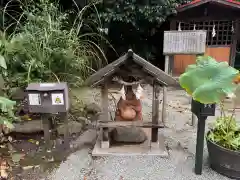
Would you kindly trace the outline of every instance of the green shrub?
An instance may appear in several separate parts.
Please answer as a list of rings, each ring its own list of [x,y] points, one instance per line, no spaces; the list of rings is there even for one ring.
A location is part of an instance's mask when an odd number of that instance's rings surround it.
[[[73,23],[69,23],[69,13],[62,12],[59,7],[58,3],[52,3],[48,0],[40,0],[39,2],[32,0],[28,0],[27,3],[21,5],[23,12],[18,20],[16,20],[16,30],[8,36],[5,31],[0,34],[0,52],[5,58],[9,68],[8,77],[8,82],[11,87],[23,87],[30,82],[64,81],[66,81],[70,84],[76,86],[80,86],[87,76],[93,71],[92,66],[101,67],[106,61],[104,54],[98,45],[103,39],[100,35],[93,32],[82,33],[81,28],[86,25],[84,20],[83,15],[87,8],[91,8],[91,4],[79,11],[77,16]],[[7,6],[3,10],[3,14],[6,14]]]
[[[4,129],[7,128],[13,128],[13,124],[12,124],[14,120],[18,120],[17,119],[14,114],[14,107],[16,104],[16,102],[9,99],[3,96],[0,96],[0,135]],[[5,61],[4,57],[0,55],[0,76],[6,76],[7,70],[6,62]],[[2,88],[1,91],[3,90]],[[1,143],[1,138],[0,141]]]

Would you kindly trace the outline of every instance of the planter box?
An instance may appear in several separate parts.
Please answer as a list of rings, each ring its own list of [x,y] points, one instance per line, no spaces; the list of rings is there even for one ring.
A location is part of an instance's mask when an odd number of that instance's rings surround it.
[[[218,173],[228,177],[231,178],[235,179],[240,180],[240,152],[236,151],[229,150],[218,145],[207,139],[207,146],[209,154],[209,159],[210,167]]]

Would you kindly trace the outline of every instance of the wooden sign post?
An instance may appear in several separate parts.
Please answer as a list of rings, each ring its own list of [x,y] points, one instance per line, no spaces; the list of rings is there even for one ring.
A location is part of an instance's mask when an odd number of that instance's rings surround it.
[[[165,72],[168,73],[169,71],[169,55],[185,54],[192,55],[200,55],[205,53],[206,41],[206,31],[199,30],[195,31],[164,31],[164,45],[163,52],[165,56]],[[208,116],[214,115],[215,111],[215,106],[213,105],[206,106],[200,103],[198,103],[192,100],[192,125],[195,126],[196,124],[196,116],[198,117],[197,136],[196,150],[195,159],[195,174],[202,174],[202,161],[203,155],[204,139],[205,125],[205,121]],[[165,122],[166,120],[167,92],[166,86],[164,87],[163,94],[163,102],[162,121]]]
[[[163,53],[165,56],[165,72],[169,74],[169,56],[172,55],[177,55],[181,54],[190,55],[201,55],[205,53],[206,43],[206,31],[202,30],[196,30],[192,31],[165,31],[164,34],[164,40]],[[162,103],[163,108],[162,115],[162,120],[164,124],[167,116],[166,113],[167,91],[167,90],[166,86],[165,88],[164,86],[163,93],[163,105]],[[192,116],[192,126],[196,125],[196,118],[194,114]]]
[[[203,155],[204,141],[205,127],[205,123],[208,116],[215,116],[215,112],[216,106],[215,104],[203,104],[199,102],[192,100],[191,107],[191,111],[196,115],[198,119],[197,136],[196,152],[195,159],[195,173],[199,175],[200,174],[202,173],[202,163]]]

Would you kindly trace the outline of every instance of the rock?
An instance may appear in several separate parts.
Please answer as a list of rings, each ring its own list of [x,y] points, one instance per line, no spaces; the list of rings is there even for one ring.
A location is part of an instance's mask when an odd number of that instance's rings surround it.
[[[91,104],[86,105],[85,109],[87,113],[91,113],[95,114],[96,113],[101,112],[101,108],[99,107],[100,106],[95,103],[91,103]]]
[[[125,142],[130,143],[128,142],[135,143],[140,143],[144,142],[147,138],[145,132],[141,129],[143,128],[133,127],[118,127],[112,131],[112,138],[117,142]]]
[[[80,133],[82,131],[83,125],[82,123],[75,121],[71,121],[69,122],[68,123],[69,133],[70,135],[75,133],[76,134]],[[65,129],[65,125],[63,124],[57,127],[57,131],[59,135],[64,135]]]
[[[11,128],[11,132],[22,133],[30,133],[39,132],[43,131],[42,121],[40,120],[33,120],[31,121],[23,121],[16,123],[12,124],[14,125],[14,127],[12,130]]]
[[[90,129],[86,131],[81,134],[77,139],[72,142],[71,143],[74,148],[78,148],[82,147],[86,145],[93,146],[95,144],[97,137],[97,131],[92,129]]]
[[[16,87],[17,88],[12,88],[11,91],[12,91],[11,94],[11,99],[14,100],[23,100],[25,96],[25,94],[24,89]]]

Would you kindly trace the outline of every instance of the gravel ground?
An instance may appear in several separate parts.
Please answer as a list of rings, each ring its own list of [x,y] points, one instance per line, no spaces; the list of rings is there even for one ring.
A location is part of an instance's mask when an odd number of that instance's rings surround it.
[[[189,99],[183,91],[179,90],[168,91],[168,119],[167,124],[168,128],[160,131],[166,138],[165,142],[169,149],[170,157],[168,158],[160,158],[156,156],[129,156],[115,157],[91,158],[90,154],[91,150],[87,148],[83,148],[75,153],[70,155],[68,159],[60,165],[60,167],[51,173],[47,179],[52,180],[196,180],[212,180],[216,179],[221,180],[227,180],[228,178],[222,176],[209,169],[207,159],[207,151],[205,146],[204,157],[203,174],[200,176],[195,175],[193,171],[196,140],[196,128],[190,127],[188,124],[191,118]],[[147,118],[151,112],[151,88],[146,86],[146,97],[143,103],[144,107],[144,116]],[[93,98],[96,93],[87,91],[87,93],[84,97],[91,96],[93,101],[99,101]],[[214,116],[208,119],[208,124],[214,120]],[[218,110],[216,114],[220,114]],[[240,116],[239,112],[237,116]]]

